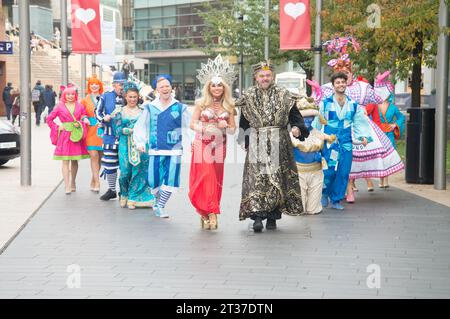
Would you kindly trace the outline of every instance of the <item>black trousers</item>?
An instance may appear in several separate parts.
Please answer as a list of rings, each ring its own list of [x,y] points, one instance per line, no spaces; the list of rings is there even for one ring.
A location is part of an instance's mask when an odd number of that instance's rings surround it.
[[[252,214],[250,218],[253,220],[254,220],[258,217],[262,219],[263,220],[267,219],[271,219],[276,220],[281,219],[282,215],[280,211],[278,209],[274,209],[276,210],[270,212],[264,211],[256,212]]]
[[[5,104],[6,110],[7,121],[8,120],[12,119],[11,118],[11,116],[12,104]]]
[[[43,106],[39,103],[37,102],[33,102],[34,109],[36,114],[36,125],[40,125],[41,115],[43,110]]]

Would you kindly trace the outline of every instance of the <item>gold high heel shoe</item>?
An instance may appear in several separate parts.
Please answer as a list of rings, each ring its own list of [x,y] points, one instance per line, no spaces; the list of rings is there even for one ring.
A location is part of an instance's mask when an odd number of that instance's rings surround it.
[[[204,229],[210,229],[210,223],[209,219],[207,219],[202,216],[201,215],[200,221],[201,219],[201,228]]]
[[[125,208],[127,205],[127,197],[120,197],[120,206],[121,208]]]
[[[216,230],[218,228],[218,224],[217,215],[213,213],[212,213],[208,215],[209,217],[209,222],[211,231],[212,230]]]

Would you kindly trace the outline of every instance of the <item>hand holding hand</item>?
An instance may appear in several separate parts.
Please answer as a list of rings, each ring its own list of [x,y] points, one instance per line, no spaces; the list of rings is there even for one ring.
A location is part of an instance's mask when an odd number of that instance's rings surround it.
[[[111,116],[110,115],[106,115],[103,120],[105,121],[103,122],[110,122],[111,118]]]

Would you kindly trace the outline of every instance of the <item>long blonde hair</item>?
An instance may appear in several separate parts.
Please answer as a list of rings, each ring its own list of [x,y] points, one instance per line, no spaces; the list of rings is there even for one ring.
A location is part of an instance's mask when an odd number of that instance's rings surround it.
[[[231,114],[235,114],[235,104],[231,94],[231,90],[228,84],[222,81],[223,89],[224,87],[222,98],[222,106],[227,112]],[[210,94],[210,89],[211,81],[207,81],[204,86],[202,93],[202,97],[196,101],[196,104],[200,106],[201,110],[202,110],[213,105],[213,97],[211,93]]]

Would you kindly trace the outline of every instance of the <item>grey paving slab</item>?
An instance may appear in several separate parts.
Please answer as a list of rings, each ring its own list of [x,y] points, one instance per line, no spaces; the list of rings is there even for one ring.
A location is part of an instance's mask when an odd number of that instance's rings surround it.
[[[450,211],[447,207],[393,188],[386,192],[367,193],[362,186],[355,205],[347,205],[344,213],[326,209],[321,215],[302,217],[284,216],[277,230],[254,234],[251,230],[251,221],[238,221],[238,214],[241,186],[242,164],[226,164],[222,207],[223,212],[219,219],[219,228],[216,232],[201,231],[198,218],[187,199],[189,164],[182,163],[182,185],[179,193],[174,194],[167,207],[172,217],[167,220],[156,218],[151,209],[138,209],[132,212],[119,208],[117,201],[101,202],[97,195],[88,191],[89,173],[88,161],[83,161],[80,166],[77,192],[69,196],[64,195],[62,186],[48,200],[0,257],[0,298],[214,298],[218,299],[237,298],[247,299],[258,298],[441,298],[450,297]],[[365,269],[372,264],[380,265],[381,289],[369,289],[365,281],[372,274]],[[73,263],[80,266],[81,289],[67,288],[67,280],[71,273],[66,268]]]

